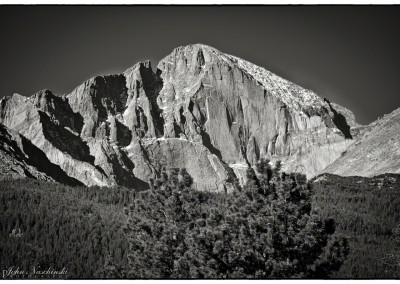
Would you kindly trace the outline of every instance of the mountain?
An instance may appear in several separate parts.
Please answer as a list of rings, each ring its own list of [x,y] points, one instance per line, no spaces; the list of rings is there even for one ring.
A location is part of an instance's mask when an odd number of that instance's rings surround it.
[[[324,172],[336,174],[343,176],[373,176],[386,173],[400,173],[400,108],[389,114],[382,117],[365,127],[359,140],[348,148],[337,160],[326,168]]]
[[[2,125],[0,125],[0,156],[1,160],[0,167],[0,179],[13,179],[26,177],[47,180],[53,180],[46,175],[42,173],[35,167],[34,167],[30,161],[30,157],[23,151],[24,147],[23,145],[29,143],[29,141],[24,139],[22,136],[17,133],[12,132]]]
[[[70,177],[57,165],[51,163],[43,152],[22,135],[14,131],[7,129],[4,125],[0,124],[0,155],[1,159],[0,168],[0,180],[8,179],[31,178],[48,181],[57,181],[64,184],[71,185],[82,185],[82,183]]]
[[[69,94],[57,96],[48,90],[41,91],[28,98],[17,94],[0,99],[0,122],[26,139],[43,152],[50,163],[59,167],[63,173],[75,181],[88,186],[96,185],[105,186],[118,185],[140,188],[148,188],[148,182],[164,167],[184,167],[193,178],[195,188],[205,190],[230,191],[234,180],[244,181],[246,169],[254,165],[259,158],[268,157],[272,162],[283,160],[283,170],[302,172],[312,178],[340,158],[345,151],[355,146],[368,131],[357,123],[352,112],[274,74],[261,67],[203,44],[196,44],[175,48],[172,53],[160,61],[154,73],[149,61],[141,61],[121,74],[99,76],[89,79]],[[52,170],[43,170],[47,175]]]

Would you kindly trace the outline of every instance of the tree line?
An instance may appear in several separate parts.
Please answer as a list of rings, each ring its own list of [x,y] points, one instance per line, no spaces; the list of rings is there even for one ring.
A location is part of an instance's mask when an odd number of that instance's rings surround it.
[[[231,194],[193,190],[191,178],[184,169],[163,170],[158,178],[151,181],[151,189],[143,191],[120,187],[71,187],[56,183],[28,179],[0,181],[0,265],[2,270],[12,266],[30,270],[33,266],[67,268],[66,278],[287,278],[326,278],[330,277],[349,278],[387,278],[398,277],[400,253],[398,247],[400,216],[400,175],[383,175],[375,178],[343,177],[327,175],[308,182],[304,175],[282,172],[279,163],[272,168],[266,159],[247,171],[247,183],[241,188],[236,181],[236,190]]]

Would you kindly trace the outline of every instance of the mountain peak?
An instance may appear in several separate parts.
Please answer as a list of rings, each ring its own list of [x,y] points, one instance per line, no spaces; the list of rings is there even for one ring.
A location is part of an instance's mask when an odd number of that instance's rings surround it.
[[[149,69],[153,68],[151,66],[151,61],[149,60],[145,60],[137,63],[123,72],[123,74],[131,74],[131,73],[141,69],[142,68]]]
[[[201,43],[195,43],[197,44],[192,44],[184,45],[174,48],[174,50],[191,49],[203,49],[217,51],[221,53],[223,53],[222,52],[211,46]]]
[[[194,69],[197,69],[194,65],[198,64],[199,60],[203,57],[205,67],[199,66],[204,69],[211,68],[213,64],[222,64],[228,66],[228,68],[236,68],[260,85],[271,95],[277,98],[281,101],[289,108],[299,111],[307,111],[311,108],[319,110],[324,104],[323,99],[312,91],[301,87],[285,79],[262,67],[236,56],[224,53],[213,47],[204,44],[198,43],[175,48],[172,53],[159,62],[162,70],[166,63],[170,65],[177,61],[177,58],[185,58],[184,61]]]

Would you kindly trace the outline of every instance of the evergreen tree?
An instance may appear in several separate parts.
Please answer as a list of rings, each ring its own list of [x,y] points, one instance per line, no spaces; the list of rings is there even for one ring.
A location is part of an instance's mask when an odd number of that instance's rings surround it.
[[[94,278],[108,279],[112,278],[113,279],[123,278],[125,276],[125,272],[123,268],[118,265],[116,265],[114,260],[110,253],[106,256],[103,267],[101,267],[98,271],[93,274]]]
[[[393,229],[392,233],[392,237],[396,246],[395,249],[391,252],[385,255],[385,257],[380,260],[380,265],[384,268],[386,273],[388,273],[388,275],[392,275],[393,277],[398,278],[400,277],[400,224]]]
[[[129,219],[126,231],[130,244],[129,256],[132,276],[142,278],[248,278],[329,277],[331,272],[338,269],[348,254],[347,240],[330,238],[336,229],[333,220],[322,221],[311,209],[312,188],[304,175],[281,173],[279,161],[273,170],[266,159],[256,165],[257,172],[251,169],[247,170],[247,182],[242,189],[229,194],[200,192],[190,189],[192,182],[185,170],[172,169],[169,173],[163,172],[160,179],[153,182],[151,190],[141,193],[128,214]]]

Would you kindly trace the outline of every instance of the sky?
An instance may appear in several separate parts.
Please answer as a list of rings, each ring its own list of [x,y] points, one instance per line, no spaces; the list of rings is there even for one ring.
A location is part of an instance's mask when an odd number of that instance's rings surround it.
[[[49,89],[58,94],[68,93],[87,79],[97,75],[120,73],[141,60],[150,59],[154,70],[159,61],[178,46],[197,43],[207,44],[223,52],[240,57],[265,68],[289,80],[353,111],[359,123],[366,124],[400,107],[400,6],[67,6],[0,6],[0,50],[0,97],[18,93],[29,96],[42,89]]]

